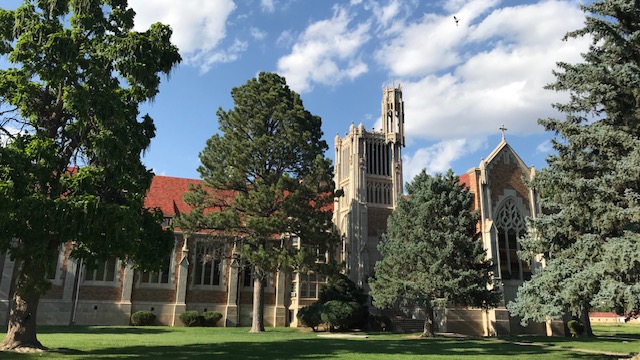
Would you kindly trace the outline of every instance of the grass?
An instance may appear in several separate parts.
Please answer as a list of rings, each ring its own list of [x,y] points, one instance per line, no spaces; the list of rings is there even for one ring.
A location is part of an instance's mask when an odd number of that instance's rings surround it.
[[[604,334],[595,339],[581,339],[538,337],[513,337],[498,339],[468,339],[439,337],[432,339],[418,339],[415,334],[369,334],[368,338],[329,338],[295,328],[269,328],[265,334],[250,334],[246,328],[133,327],[43,326],[39,328],[39,340],[46,346],[57,349],[51,352],[30,354],[0,353],[2,359],[172,359],[306,359],[446,359],[533,359],[537,360],[556,359],[616,359],[621,357],[575,351],[581,349],[629,354],[640,351],[640,326],[620,325],[619,326],[593,327],[597,334]]]

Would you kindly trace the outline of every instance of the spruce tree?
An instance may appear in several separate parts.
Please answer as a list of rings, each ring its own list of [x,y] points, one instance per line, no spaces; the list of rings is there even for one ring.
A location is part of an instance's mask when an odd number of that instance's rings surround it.
[[[185,201],[194,208],[179,219],[178,226],[192,232],[208,229],[230,234],[240,239],[238,249],[240,257],[252,266],[254,282],[253,316],[251,332],[264,332],[264,283],[268,275],[276,271],[303,267],[308,270],[317,259],[316,251],[325,252],[337,238],[331,231],[333,194],[332,165],[323,154],[328,147],[322,136],[320,117],[313,115],[305,109],[299,95],[287,87],[285,79],[273,73],[263,73],[231,91],[235,107],[227,111],[219,109],[217,113],[220,133],[212,136],[200,154],[202,165],[198,168],[204,183],[185,195]],[[299,236],[302,244],[313,252],[300,251],[280,238],[284,235]]]
[[[522,256],[529,259],[538,254],[543,254],[546,266],[521,287],[515,302],[507,305],[512,312],[523,317],[523,322],[558,318],[567,312],[582,319],[588,334],[592,335],[587,312],[594,307],[609,307],[621,314],[636,314],[640,306],[640,28],[640,7],[637,0],[605,0],[582,7],[587,16],[584,28],[566,34],[565,40],[585,36],[592,38],[591,48],[583,55],[583,62],[575,64],[558,63],[559,70],[554,72],[557,80],[546,88],[570,94],[567,102],[553,105],[564,115],[564,119],[549,118],[539,120],[545,129],[554,133],[553,146],[556,152],[547,158],[548,166],[537,174],[531,185],[539,194],[544,214],[530,221],[533,231],[521,242]]]
[[[74,248],[71,256],[94,262],[116,256],[126,263],[130,261],[148,269],[159,268],[163,257],[170,252],[174,242],[172,233],[161,228],[162,213],[144,209],[144,199],[153,175],[141,162],[141,153],[148,147],[155,132],[153,121],[147,114],[139,118],[138,105],[158,94],[161,73],[168,74],[180,60],[177,48],[170,42],[171,28],[157,23],[144,32],[132,31],[135,12],[127,7],[127,0],[26,0],[15,10],[0,9],[0,55],[5,56],[9,64],[0,71],[0,235],[0,254],[8,253],[16,263],[7,334],[0,348],[43,347],[36,337],[36,321],[40,296],[49,289],[48,271],[55,267],[60,249],[65,243]]]
[[[424,170],[406,185],[408,195],[399,200],[397,207],[388,220],[388,231],[383,235],[378,247],[382,259],[375,264],[375,276],[369,283],[374,304],[382,309],[397,304],[405,304],[419,306],[425,309],[425,322],[422,336],[429,337],[434,336],[434,307],[450,305],[475,306],[486,308],[497,305],[499,298],[498,291],[489,288],[492,266],[481,241],[477,226],[479,217],[472,209],[474,196],[462,185],[450,169],[446,174],[428,175]]]

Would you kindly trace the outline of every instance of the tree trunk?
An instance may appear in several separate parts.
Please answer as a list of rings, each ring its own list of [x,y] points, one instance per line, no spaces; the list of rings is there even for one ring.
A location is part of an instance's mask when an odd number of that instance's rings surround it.
[[[254,268],[253,295],[253,311],[251,333],[257,333],[265,331],[264,324],[264,288],[263,284],[265,280],[265,276],[262,271],[257,270],[259,269]]]
[[[44,271],[43,266],[39,266],[28,260],[24,260],[21,265],[16,268],[18,278],[13,290],[12,301],[9,317],[7,332],[5,338],[0,345],[0,350],[14,350],[20,348],[47,349],[37,340],[36,325],[37,310],[40,298],[40,293],[36,284],[41,284],[44,280]]]
[[[435,325],[433,320],[434,318],[434,311],[433,306],[428,305],[425,310],[425,318],[423,327],[423,331],[420,337],[434,337],[435,335]]]
[[[583,310],[581,316],[581,321],[584,327],[584,335],[588,337],[594,337],[593,330],[590,321],[589,315],[590,309],[590,307],[587,303],[583,308]]]

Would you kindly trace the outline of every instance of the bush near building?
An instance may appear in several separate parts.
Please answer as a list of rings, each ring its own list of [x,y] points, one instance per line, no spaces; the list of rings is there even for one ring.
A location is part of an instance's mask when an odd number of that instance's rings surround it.
[[[154,324],[156,317],[156,315],[149,311],[146,311],[142,310],[144,311],[139,311],[132,314],[130,319],[131,325],[136,326],[149,326]]]
[[[366,305],[367,297],[363,290],[345,275],[339,274],[332,277],[329,281],[321,290],[319,296],[319,300],[306,307],[299,310],[297,316],[301,323],[315,331],[320,324],[324,324],[329,330],[339,330],[341,331],[367,327],[369,312]]]

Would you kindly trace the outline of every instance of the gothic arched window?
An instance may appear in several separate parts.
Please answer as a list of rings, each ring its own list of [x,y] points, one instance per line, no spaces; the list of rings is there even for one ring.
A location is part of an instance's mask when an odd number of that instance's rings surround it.
[[[495,224],[498,231],[499,260],[502,279],[509,280],[527,280],[531,278],[531,271],[529,263],[520,260],[517,254],[519,249],[518,238],[522,237],[526,232],[526,226],[524,217],[518,209],[514,200],[510,198],[503,203],[500,209],[497,213]]]

